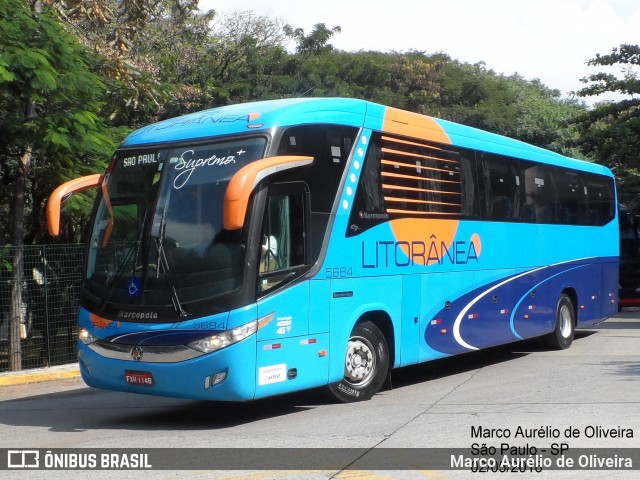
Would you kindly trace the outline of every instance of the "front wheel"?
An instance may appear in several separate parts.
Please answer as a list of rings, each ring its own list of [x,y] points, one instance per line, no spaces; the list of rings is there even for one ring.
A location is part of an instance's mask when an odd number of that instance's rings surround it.
[[[543,337],[547,346],[550,348],[558,350],[570,348],[574,337],[576,321],[575,308],[571,300],[568,295],[562,294],[559,299],[556,311],[556,322],[554,331]]]
[[[386,340],[376,325],[370,322],[365,322],[356,326],[353,330],[348,341],[345,360],[344,378],[338,382],[329,385],[329,392],[332,397],[342,402],[351,402],[367,400],[380,390],[386,378],[389,368],[389,355]]]

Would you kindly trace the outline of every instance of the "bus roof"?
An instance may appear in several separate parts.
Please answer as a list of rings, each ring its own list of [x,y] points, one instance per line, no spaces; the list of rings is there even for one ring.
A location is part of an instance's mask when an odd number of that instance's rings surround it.
[[[363,100],[342,98],[296,98],[245,103],[214,108],[166,120],[146,126],[131,133],[120,146],[127,148],[185,140],[192,140],[257,131],[267,131],[274,127],[316,123],[337,124],[367,128],[497,154],[569,167],[596,173],[611,175],[608,169],[600,165],[569,158],[557,153],[510,138],[452,122],[384,106]]]
[[[268,130],[273,127],[312,123],[326,123],[341,124],[362,127],[366,113],[368,102],[360,100],[332,98],[328,99],[308,98],[263,101],[225,106],[206,110],[170,119],[144,127],[130,134],[123,142],[123,146],[131,146],[189,139],[197,139],[223,135],[239,134],[252,130]]]

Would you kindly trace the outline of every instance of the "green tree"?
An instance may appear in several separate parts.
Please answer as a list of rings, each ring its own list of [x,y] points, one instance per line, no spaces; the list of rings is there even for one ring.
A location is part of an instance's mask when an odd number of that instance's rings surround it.
[[[598,72],[582,79],[586,86],[577,92],[580,97],[594,96],[606,93],[616,93],[622,96],[622,100],[597,103],[593,108],[578,119],[577,124],[580,135],[578,143],[586,155],[612,168],[617,176],[620,202],[627,204],[637,212],[640,208],[640,117],[640,79],[638,75],[638,66],[640,62],[640,45],[623,44],[615,48],[607,55],[598,54],[587,63],[592,66],[603,67],[618,67],[621,73],[617,75],[605,72]]]
[[[13,371],[21,368],[19,331],[22,312],[23,260],[23,244],[41,239],[45,198],[54,186],[69,178],[105,167],[99,160],[114,146],[107,129],[98,114],[104,102],[104,84],[89,69],[90,57],[74,38],[64,32],[50,12],[41,12],[40,2],[35,2],[33,7],[26,1],[0,0],[0,37],[2,44],[0,51],[0,138],[6,139],[0,147],[0,170],[9,174],[4,179],[3,198],[10,198],[10,242],[14,247],[12,267],[12,298],[10,332],[10,366]]]
[[[283,45],[286,38],[281,20],[256,15],[248,11],[237,11],[219,19],[210,33],[209,46],[206,53],[206,68],[203,72],[201,84],[209,97],[211,106],[216,106],[232,103],[272,98],[272,92],[277,86],[282,66],[281,62],[287,56]]]
[[[139,55],[147,59],[157,70],[154,78],[168,94],[158,106],[157,115],[162,119],[196,110],[222,105],[272,97],[272,93],[283,79],[281,62],[287,55],[283,43],[286,38],[281,21],[259,16],[247,11],[237,11],[220,18],[214,11],[202,13],[197,11],[177,18],[167,16],[156,19],[150,33],[139,39],[136,48]]]
[[[390,76],[390,90],[397,94],[402,103],[397,107],[424,114],[433,114],[440,104],[441,84],[440,75],[445,63],[444,58],[430,57],[421,52],[410,52],[406,54],[394,55],[395,59]]]
[[[307,36],[302,28],[293,28],[289,25],[284,26],[284,32],[296,42],[296,51],[300,58],[300,62],[303,63],[310,57],[319,55],[323,53],[329,53],[333,51],[333,46],[329,44],[329,40],[336,34],[341,32],[341,26],[336,26],[329,28],[323,23],[316,23],[310,33]]]
[[[527,80],[516,74],[510,76],[500,75],[486,68],[485,63],[465,64],[450,60],[445,65],[440,76],[441,88],[440,114],[447,119],[511,137],[572,156],[576,156],[580,153],[570,145],[577,135],[573,122],[585,109],[576,99],[562,99],[560,91],[546,87],[538,80]]]
[[[199,15],[197,9],[199,0],[43,0],[52,7],[67,31],[72,34],[99,59],[92,67],[92,72],[100,76],[108,88],[109,102],[105,105],[103,115],[114,124],[134,128],[157,120],[160,108],[170,97],[172,89],[157,78],[161,75],[163,65],[159,64],[150,52],[150,48],[166,48],[183,33],[193,32],[191,20]]]

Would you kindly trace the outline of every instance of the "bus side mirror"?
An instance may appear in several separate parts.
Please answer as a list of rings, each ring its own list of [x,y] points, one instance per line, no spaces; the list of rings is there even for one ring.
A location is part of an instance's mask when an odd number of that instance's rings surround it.
[[[269,157],[250,163],[238,171],[231,179],[225,193],[223,212],[224,216],[224,228],[227,230],[233,230],[241,228],[244,224],[250,196],[253,190],[260,181],[269,176],[284,170],[310,165],[314,161],[313,157],[291,155],[293,156],[279,156]]]
[[[95,188],[101,185],[103,176],[99,174],[95,174],[71,180],[61,185],[55,189],[49,198],[46,208],[46,212],[49,234],[53,236],[59,235],[61,210],[62,203],[70,196],[75,193],[83,191],[91,188]]]

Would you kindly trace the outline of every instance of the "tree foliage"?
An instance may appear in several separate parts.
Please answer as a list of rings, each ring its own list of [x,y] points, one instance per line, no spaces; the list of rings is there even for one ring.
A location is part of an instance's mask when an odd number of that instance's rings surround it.
[[[41,14],[32,11],[26,1],[0,0],[0,35],[3,45],[0,56],[0,136],[5,140],[0,147],[0,162],[2,197],[9,199],[20,193],[15,190],[15,183],[20,175],[21,158],[29,149],[31,163],[26,185],[29,220],[22,235],[28,242],[44,240],[43,221],[44,204],[53,187],[71,178],[104,168],[108,153],[114,147],[113,134],[99,114],[106,100],[106,89],[101,79],[91,71],[92,59],[73,37],[62,30],[55,17],[49,11]],[[7,241],[9,232],[0,230],[1,237]],[[2,216],[8,217],[7,205],[3,205]],[[22,213],[13,211],[13,217]]]
[[[640,166],[640,81],[637,68],[640,63],[640,46],[624,44],[612,49],[610,54],[598,55],[589,61],[589,65],[600,67],[617,67],[620,72],[619,76],[609,72],[598,72],[581,80],[587,85],[577,93],[582,97],[613,93],[622,95],[623,99],[615,102],[609,101],[596,104],[595,108],[583,114],[576,122],[579,133],[578,143],[583,151],[592,158],[607,165],[613,169],[618,179],[619,199],[635,210],[640,210],[640,183],[638,170]]]
[[[586,110],[576,101],[562,99],[559,92],[543,85],[540,81],[497,74],[481,63],[471,65],[454,60],[444,53],[407,52],[337,51],[330,42],[342,29],[319,22],[309,31],[287,25],[281,21],[242,10],[223,16],[197,10],[198,0],[41,0],[52,9],[46,20],[58,29],[59,40],[39,44],[31,26],[14,27],[11,21],[0,20],[3,43],[9,42],[21,27],[24,31],[20,45],[30,52],[7,54],[0,55],[1,128],[13,136],[11,129],[25,130],[15,137],[13,157],[4,152],[0,166],[5,186],[11,183],[19,146],[34,143],[35,161],[29,182],[36,188],[29,207],[37,210],[56,182],[94,168],[100,169],[113,145],[113,127],[134,128],[157,120],[220,105],[266,99],[308,96],[340,96],[361,98],[475,126],[577,156],[575,118]],[[64,59],[46,65],[38,55],[53,57],[49,49],[75,38]],[[37,118],[24,122],[24,100],[32,97],[38,103]],[[4,8],[16,10],[19,5],[30,19],[27,1],[0,0]],[[41,225],[34,221],[27,241],[46,239]],[[87,208],[78,195],[76,206],[79,217]],[[22,65],[22,80],[16,81],[17,65]],[[8,239],[0,226],[0,242]],[[28,70],[33,78],[25,79]]]
[[[11,301],[9,316],[9,365],[11,370],[19,370],[22,364],[21,357],[20,327],[24,313],[24,287],[25,283],[24,244],[41,240],[44,205],[47,195],[55,186],[68,178],[81,175],[96,168],[104,169],[103,157],[114,146],[99,112],[105,99],[105,88],[100,78],[90,71],[91,59],[75,38],[62,30],[56,18],[49,12],[43,12],[41,1],[37,0],[32,4],[22,1],[0,0],[0,38],[3,42],[0,56],[0,137],[6,140],[0,148],[0,163],[3,174],[3,198],[10,198],[10,207],[3,205],[0,214],[10,216],[8,233],[3,232],[14,246],[11,267]]]
[[[68,31],[74,34],[84,46],[92,50],[100,61],[92,70],[101,77],[109,89],[109,102],[105,107],[103,115],[116,125],[125,125],[129,127],[141,126],[149,121],[169,96],[168,88],[156,79],[161,67],[150,54],[149,46],[162,37],[165,49],[169,46],[172,39],[186,30],[197,10],[198,0],[45,0],[56,12]],[[173,27],[168,36],[165,24]]]

